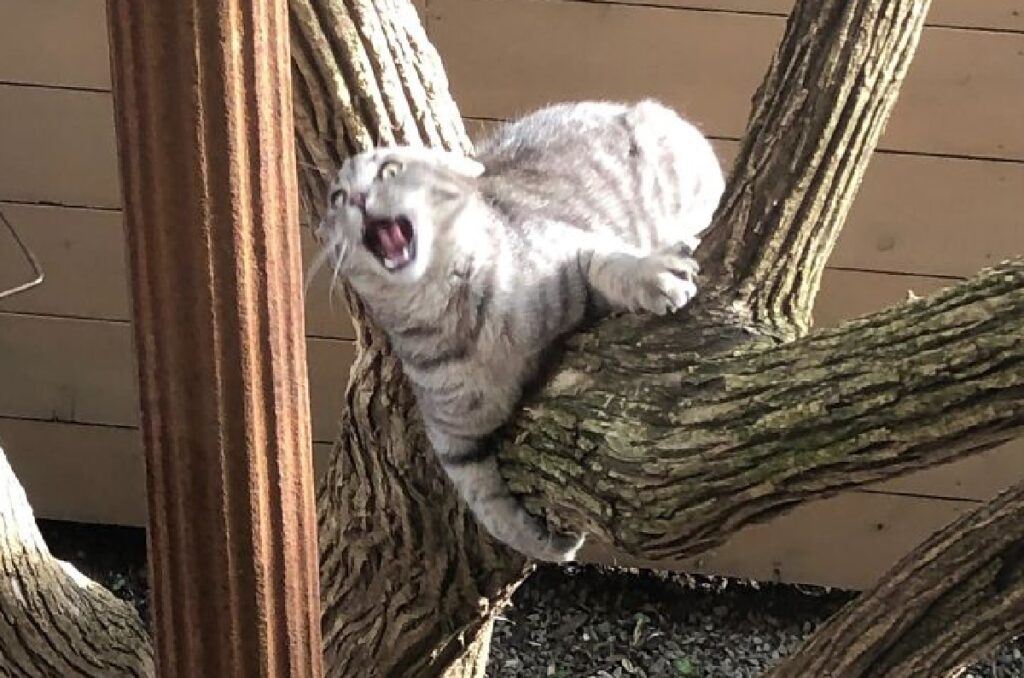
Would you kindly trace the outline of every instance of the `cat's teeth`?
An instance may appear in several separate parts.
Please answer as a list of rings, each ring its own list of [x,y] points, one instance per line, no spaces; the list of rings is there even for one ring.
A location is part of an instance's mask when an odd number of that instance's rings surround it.
[[[384,264],[387,269],[392,270],[398,265],[393,261],[390,259],[386,258],[383,260]]]
[[[405,246],[403,249],[402,254],[402,260],[407,262],[410,258],[409,246]]]

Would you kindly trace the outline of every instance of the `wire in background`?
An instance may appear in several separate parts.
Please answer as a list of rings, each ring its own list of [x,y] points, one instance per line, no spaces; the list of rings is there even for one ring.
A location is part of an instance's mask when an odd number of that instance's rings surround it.
[[[0,219],[11,233],[11,235],[33,270],[35,277],[30,281],[5,290],[0,290],[0,300],[28,290],[41,284],[44,280],[44,273],[39,262],[33,253],[22,240],[17,232],[2,210],[0,210]]]

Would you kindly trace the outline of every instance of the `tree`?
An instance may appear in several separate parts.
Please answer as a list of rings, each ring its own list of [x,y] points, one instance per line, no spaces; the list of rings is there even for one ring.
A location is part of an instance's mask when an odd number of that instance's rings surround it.
[[[821,274],[916,47],[929,0],[826,2],[797,2],[768,75],[754,98],[750,124],[715,223],[697,253],[703,263],[702,294],[683,314],[670,318],[624,316],[604,321],[572,338],[552,375],[502,436],[502,469],[531,507],[635,555],[656,559],[698,553],[742,527],[804,501],[973,453],[1020,433],[1024,427],[1024,261],[1016,260],[938,295],[809,336],[810,312]],[[347,292],[360,350],[350,376],[339,438],[318,496],[325,657],[329,675],[480,675],[485,664],[493,616],[532,566],[480,532],[425,449],[410,393],[382,334],[367,321],[357,299]],[[1019,631],[1024,580],[1019,487],[954,523],[903,559],[876,587],[840,612],[777,675],[905,675],[908,666],[944,671]],[[380,142],[421,143],[470,150],[438,57],[407,0],[291,1],[294,98],[306,214],[315,219],[324,185],[315,167],[330,167],[355,150]],[[118,603],[93,587],[84,590],[96,637],[59,644],[69,663],[93,653],[127,673],[149,671],[146,639],[118,615]],[[41,554],[53,576],[34,578],[29,565],[2,558],[25,581],[39,582],[37,600],[60,601],[72,576]],[[985,632],[967,636],[972,626],[949,623],[986,601]],[[19,593],[0,588],[0,640],[5,616],[28,606]],[[0,521],[7,543],[40,543],[27,527],[15,532]],[[53,616],[38,632],[49,637],[68,636]],[[7,653],[31,646],[16,637],[0,646]],[[937,641],[955,641],[956,651],[934,652]],[[893,599],[906,603],[894,612],[885,608]]]

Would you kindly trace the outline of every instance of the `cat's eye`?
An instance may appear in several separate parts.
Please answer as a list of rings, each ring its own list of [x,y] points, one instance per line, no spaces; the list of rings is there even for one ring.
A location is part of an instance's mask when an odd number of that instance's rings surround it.
[[[379,171],[379,179],[388,179],[397,175],[402,168],[401,164],[395,161],[388,161],[382,165]]]
[[[339,200],[344,200],[346,197],[346,193],[344,189],[338,188],[330,192],[329,198],[329,202],[331,206],[337,206]]]

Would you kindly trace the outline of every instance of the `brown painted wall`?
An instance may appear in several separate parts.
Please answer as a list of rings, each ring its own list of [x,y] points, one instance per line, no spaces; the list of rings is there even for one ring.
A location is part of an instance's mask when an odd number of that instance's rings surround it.
[[[43,287],[0,303],[0,437],[40,516],[141,525],[145,519],[143,468],[130,328],[103,2],[54,0],[46,3],[0,3],[0,207],[41,259],[48,277]],[[825,278],[816,310],[817,323],[827,325],[901,301],[910,290],[923,295],[1010,255],[1024,253],[1024,21],[1018,0],[935,0],[917,59]],[[448,68],[452,86],[474,135],[498,121],[555,100],[656,96],[675,106],[711,134],[727,167],[734,155],[753,91],[782,30],[789,0],[620,0],[613,2],[566,0],[417,0],[417,5]],[[889,564],[946,521],[1024,475],[1024,442],[1019,441],[975,458],[804,506],[769,524],[746,530],[720,549],[685,566],[713,572],[855,587],[868,585]],[[340,301],[332,309],[321,277],[306,302],[316,464],[322,468],[334,434],[341,394],[352,357],[351,329]],[[0,289],[23,279],[29,271],[6,234],[0,230]]]

